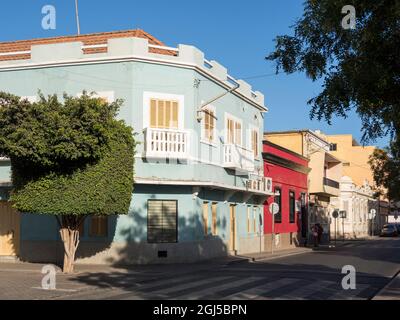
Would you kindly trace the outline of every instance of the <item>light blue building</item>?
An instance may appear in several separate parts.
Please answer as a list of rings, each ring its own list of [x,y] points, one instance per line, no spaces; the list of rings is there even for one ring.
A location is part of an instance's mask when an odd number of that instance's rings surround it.
[[[227,69],[217,62],[206,60],[203,52],[193,46],[180,45],[176,48],[167,47],[142,30],[129,31],[58,38],[0,45],[0,89],[35,101],[39,89],[45,94],[61,94],[79,95],[85,90],[110,101],[117,99],[124,100],[119,116],[135,129],[139,143],[135,159],[135,185],[129,215],[86,219],[77,256],[80,263],[144,263],[187,262],[227,255],[262,251],[264,247],[263,226],[263,204],[267,196],[271,194],[271,180],[264,177],[262,155],[263,118],[266,111],[263,94],[253,91],[248,83],[228,76]],[[0,251],[0,255],[14,254],[27,261],[58,261],[62,259],[62,249],[55,217],[21,214],[18,225],[5,241],[14,242],[14,252]],[[11,186],[9,162],[3,158],[0,162],[0,199],[6,200]]]

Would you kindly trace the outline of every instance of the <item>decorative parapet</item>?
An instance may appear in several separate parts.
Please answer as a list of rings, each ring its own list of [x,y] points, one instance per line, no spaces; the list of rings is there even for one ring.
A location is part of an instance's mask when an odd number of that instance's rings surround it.
[[[45,44],[35,44],[31,45],[30,50],[18,51],[4,51],[0,52],[0,71],[12,69],[22,69],[30,67],[63,64],[71,64],[83,62],[91,62],[109,60],[142,59],[148,61],[154,61],[194,67],[199,69],[204,73],[225,84],[231,87],[239,85],[238,92],[246,98],[263,107],[264,109],[264,95],[258,91],[253,91],[251,85],[242,80],[237,80],[230,76],[226,68],[214,60],[210,61],[206,60],[203,52],[194,46],[181,44],[176,48],[150,44],[148,39],[135,37],[107,38],[107,43],[90,45],[84,43],[80,41]]]

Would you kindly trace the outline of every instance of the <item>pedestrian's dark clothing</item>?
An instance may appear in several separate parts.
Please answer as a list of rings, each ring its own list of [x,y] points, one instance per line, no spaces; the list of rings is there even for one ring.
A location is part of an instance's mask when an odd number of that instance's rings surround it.
[[[318,236],[318,243],[320,244],[322,240],[323,230],[322,226],[319,224],[317,226],[318,232],[317,230]]]
[[[311,230],[313,238],[314,247],[318,247],[318,242],[319,244],[318,237],[318,227],[315,225],[314,225]]]

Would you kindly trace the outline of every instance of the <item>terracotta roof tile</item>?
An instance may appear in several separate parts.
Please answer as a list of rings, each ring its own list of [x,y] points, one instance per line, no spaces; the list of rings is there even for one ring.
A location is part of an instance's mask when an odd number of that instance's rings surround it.
[[[30,51],[32,45],[49,44],[73,42],[80,41],[85,45],[89,45],[106,44],[108,39],[130,37],[137,37],[147,39],[149,40],[149,44],[164,46],[162,42],[146,32],[140,29],[136,29],[134,30],[118,31],[78,35],[36,39],[7,42],[0,42],[0,53]],[[30,59],[30,54],[19,54],[15,55],[4,55],[0,56],[0,61]],[[99,53],[107,52],[107,48],[89,48],[82,51],[86,54]],[[170,55],[174,55],[177,53],[167,50],[150,48],[149,52]]]

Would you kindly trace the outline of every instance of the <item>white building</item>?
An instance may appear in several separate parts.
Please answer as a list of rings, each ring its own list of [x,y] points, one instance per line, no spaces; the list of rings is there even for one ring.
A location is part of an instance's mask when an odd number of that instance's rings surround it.
[[[372,224],[369,214],[370,210],[377,207],[377,203],[373,196],[373,191],[366,180],[362,186],[357,186],[349,176],[342,176],[340,183],[340,197],[331,199],[331,204],[336,208],[342,211],[346,211],[346,216],[343,220],[342,218],[332,219],[331,228],[331,234],[334,239],[335,229],[335,222],[336,224],[337,237],[342,238],[344,233],[345,238],[349,239],[366,238],[370,233]]]

